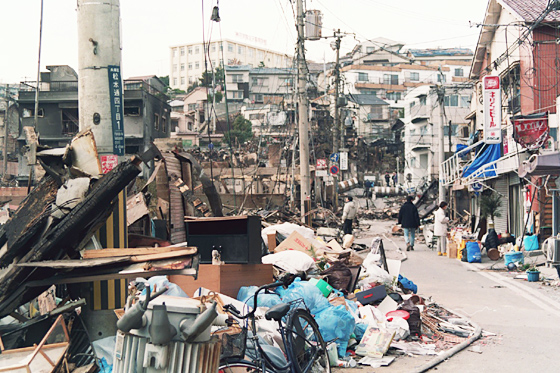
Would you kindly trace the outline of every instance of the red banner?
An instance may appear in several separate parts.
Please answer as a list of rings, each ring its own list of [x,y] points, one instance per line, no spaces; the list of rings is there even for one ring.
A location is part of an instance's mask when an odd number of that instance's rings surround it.
[[[535,114],[524,116],[513,117],[514,127],[514,138],[516,142],[530,150],[534,150],[542,147],[549,137],[548,113],[544,113],[540,114]]]

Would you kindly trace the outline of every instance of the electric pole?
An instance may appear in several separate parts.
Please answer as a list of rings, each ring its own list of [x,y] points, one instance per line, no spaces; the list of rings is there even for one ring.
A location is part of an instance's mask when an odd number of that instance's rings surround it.
[[[304,221],[307,211],[306,207],[310,200],[310,181],[309,158],[308,121],[308,107],[306,89],[306,68],[304,58],[305,51],[304,46],[305,37],[304,32],[304,23],[303,0],[297,0],[297,24],[298,38],[297,42],[298,46],[297,50],[298,70],[298,114],[299,118],[298,122],[299,134],[300,160],[300,185],[301,207],[301,213],[302,221]]]
[[[438,166],[439,190],[439,202],[446,201],[446,189],[443,183],[443,169],[442,165],[445,160],[444,147],[444,128],[445,124],[444,117],[444,105],[445,89],[443,85],[443,75],[440,69],[440,73],[442,76],[442,84],[438,84],[436,87],[440,109],[440,125],[438,129],[438,139],[439,145],[438,156],[438,160],[439,168]]]
[[[343,147],[343,134],[342,129],[340,126],[340,119],[338,107],[339,88],[340,74],[339,56],[341,39],[340,28],[335,34],[336,40],[334,45],[336,52],[336,61],[334,69],[335,75],[334,110],[333,138],[333,153],[337,153],[342,145]],[[339,130],[341,141],[339,145],[338,141],[338,134]]]
[[[3,155],[3,180],[6,181],[7,179],[7,166],[8,158],[7,160],[8,140],[8,132],[9,134],[8,127],[9,114],[10,102],[10,91],[9,84],[7,84],[6,87],[5,105],[6,105],[5,109],[4,118],[4,132]]]

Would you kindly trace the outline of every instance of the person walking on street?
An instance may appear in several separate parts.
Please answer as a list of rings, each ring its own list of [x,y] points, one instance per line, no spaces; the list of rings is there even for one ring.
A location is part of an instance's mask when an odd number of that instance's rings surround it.
[[[414,205],[412,196],[408,196],[406,201],[401,207],[399,211],[398,220],[398,224],[400,224],[403,229],[404,233],[404,238],[407,245],[407,251],[414,250],[415,234],[416,229],[420,226],[420,221],[418,211],[416,206]]]
[[[446,216],[445,211],[448,205],[446,201],[442,201],[439,205],[439,209],[434,214],[435,218],[434,227],[434,236],[438,236],[438,256],[447,256],[446,247],[447,234],[449,218]]]
[[[397,173],[395,171],[392,176],[393,186],[396,187],[397,187],[398,179]]]
[[[342,218],[343,222],[343,234],[352,234],[352,225],[353,221],[356,216],[357,212],[357,207],[351,196],[347,196],[345,200],[345,205],[344,205]]]
[[[386,186],[389,187],[390,185],[390,180],[391,178],[388,172],[386,172],[384,178],[385,176]]]

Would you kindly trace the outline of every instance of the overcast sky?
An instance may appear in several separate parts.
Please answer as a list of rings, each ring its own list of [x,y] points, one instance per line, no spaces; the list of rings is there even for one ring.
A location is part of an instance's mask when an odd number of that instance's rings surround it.
[[[221,23],[210,23],[209,18],[216,1],[172,0],[121,0],[123,71],[125,77],[150,74],[169,75],[169,46],[202,40],[204,27],[205,38],[220,39],[220,30],[224,38],[240,39],[240,35],[263,39],[266,43],[248,43],[293,55],[296,33],[294,23],[295,6],[289,0],[223,0],[219,3]],[[488,0],[307,0],[306,9],[317,9],[323,11],[323,36],[332,35],[333,28],[356,35],[344,38],[341,52],[346,53],[359,41],[382,37],[402,42],[409,48],[450,47],[466,47],[474,49],[480,29],[471,25],[482,21]],[[36,79],[40,10],[40,0],[0,0],[0,82],[9,83]],[[69,65],[77,70],[77,31],[76,0],[44,0],[43,46],[41,69],[48,65]],[[306,42],[308,61],[334,61],[334,53],[329,46],[331,39]]]

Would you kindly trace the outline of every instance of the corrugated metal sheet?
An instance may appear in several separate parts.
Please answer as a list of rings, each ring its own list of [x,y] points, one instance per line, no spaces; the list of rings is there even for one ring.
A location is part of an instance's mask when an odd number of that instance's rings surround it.
[[[501,177],[496,180],[494,188],[502,197],[501,202],[502,202],[501,206],[498,210],[500,216],[498,217],[496,216],[494,221],[495,229],[497,233],[503,233],[508,231],[508,220],[509,192],[508,177]]]
[[[556,114],[556,107],[555,105],[556,99],[560,94],[560,77],[558,73],[560,66],[560,46],[555,42],[560,36],[560,30],[546,26],[536,28],[533,32],[533,39],[534,43],[533,58],[534,69],[533,73],[535,78],[534,82],[535,86],[534,93],[534,111],[549,111]],[[522,77],[528,73],[521,70]]]
[[[173,243],[180,243],[186,241],[186,233],[184,221],[184,215],[185,217],[182,195],[178,188],[173,183],[169,183],[170,221],[170,241]],[[172,180],[176,177],[180,178],[182,177],[180,161],[172,153],[165,153],[164,155],[168,177]]]

